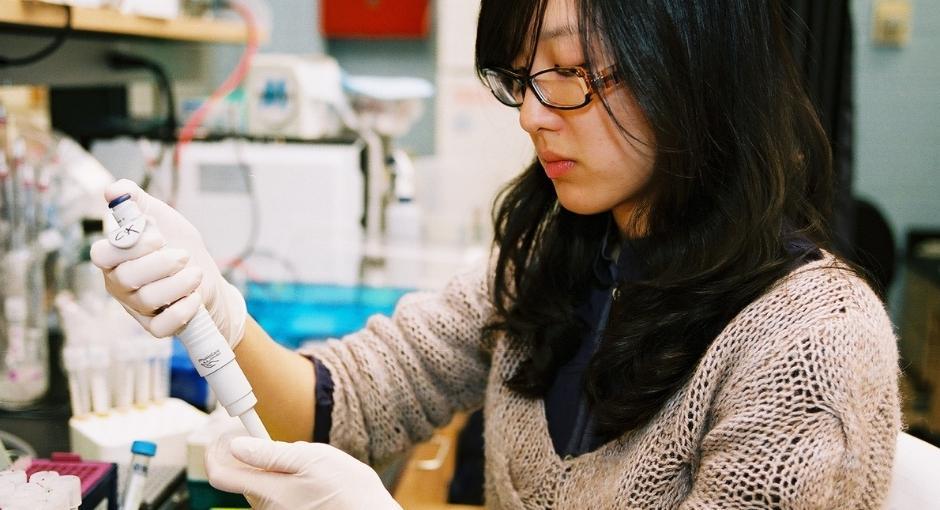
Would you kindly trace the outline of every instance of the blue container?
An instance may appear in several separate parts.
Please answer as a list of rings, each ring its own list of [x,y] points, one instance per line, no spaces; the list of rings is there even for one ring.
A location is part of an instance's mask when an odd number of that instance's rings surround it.
[[[363,328],[369,317],[376,314],[391,315],[398,301],[409,289],[309,284],[264,283],[249,282],[246,294],[248,311],[275,340],[290,348],[296,348],[306,341],[340,337]]]

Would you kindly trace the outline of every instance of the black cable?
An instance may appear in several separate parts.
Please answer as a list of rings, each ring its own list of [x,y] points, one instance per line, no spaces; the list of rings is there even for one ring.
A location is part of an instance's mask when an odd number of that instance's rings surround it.
[[[169,76],[165,68],[156,61],[143,57],[121,52],[113,51],[108,53],[107,58],[110,67],[117,70],[144,69],[150,72],[162,94],[166,109],[165,118],[161,127],[156,134],[155,138],[162,141],[176,140],[177,121],[175,97]],[[152,175],[148,172],[140,185],[142,189],[147,190],[152,181]],[[157,168],[161,167],[166,155],[165,147],[157,163]]]
[[[175,103],[175,98],[169,76],[165,68],[156,61],[136,55],[115,51],[107,53],[108,64],[111,68],[118,70],[145,69],[152,74],[162,94],[166,108],[166,113],[162,131],[157,134],[156,139],[174,139],[177,126]]]
[[[60,48],[72,31],[72,11],[71,6],[65,4],[66,20],[66,24],[56,35],[54,39],[44,48],[31,55],[23,57],[9,57],[0,55],[0,68],[30,65],[47,57]]]

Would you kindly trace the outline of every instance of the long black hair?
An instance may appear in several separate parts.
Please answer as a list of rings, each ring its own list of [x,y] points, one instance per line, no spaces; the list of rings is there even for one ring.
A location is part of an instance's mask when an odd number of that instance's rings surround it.
[[[789,56],[780,3],[775,0],[572,0],[578,12],[581,41],[590,70],[601,56],[615,63],[616,75],[637,100],[654,134],[656,152],[650,193],[636,217],[645,220],[644,279],[622,285],[599,347],[586,373],[586,391],[602,435],[613,437],[646,424],[687,380],[709,345],[733,317],[818,248],[829,248],[824,218],[828,217],[833,185],[829,144]],[[532,398],[544,397],[559,367],[572,357],[584,332],[574,313],[591,280],[591,272],[609,221],[609,213],[579,216],[559,206],[554,187],[537,160],[504,188],[494,208],[495,244],[499,247],[493,295],[499,314],[487,333],[502,333],[532,354],[505,381],[512,390]],[[547,0],[482,0],[476,46],[476,68],[511,67],[512,61],[535,48]],[[808,241],[806,251],[787,248],[795,240]],[[599,97],[611,113],[610,97]]]

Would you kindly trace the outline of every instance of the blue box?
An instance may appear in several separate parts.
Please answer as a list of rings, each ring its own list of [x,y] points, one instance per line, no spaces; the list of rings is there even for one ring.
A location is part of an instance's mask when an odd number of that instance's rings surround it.
[[[376,314],[391,315],[399,299],[411,290],[395,288],[309,284],[263,283],[249,282],[246,294],[248,311],[275,340],[290,348],[297,348],[306,341],[340,337],[363,328],[369,317]]]

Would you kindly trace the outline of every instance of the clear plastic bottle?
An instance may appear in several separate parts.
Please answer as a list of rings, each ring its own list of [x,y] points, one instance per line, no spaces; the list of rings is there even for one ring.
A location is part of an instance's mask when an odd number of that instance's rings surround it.
[[[44,255],[36,238],[41,226],[35,223],[43,220],[37,211],[41,207],[35,191],[36,169],[26,162],[25,142],[13,144],[10,172],[0,176],[0,184],[3,190],[3,235],[0,264],[0,289],[2,312],[0,316],[0,408],[17,409],[33,404],[44,395],[48,387],[48,370],[47,313],[45,302]]]

